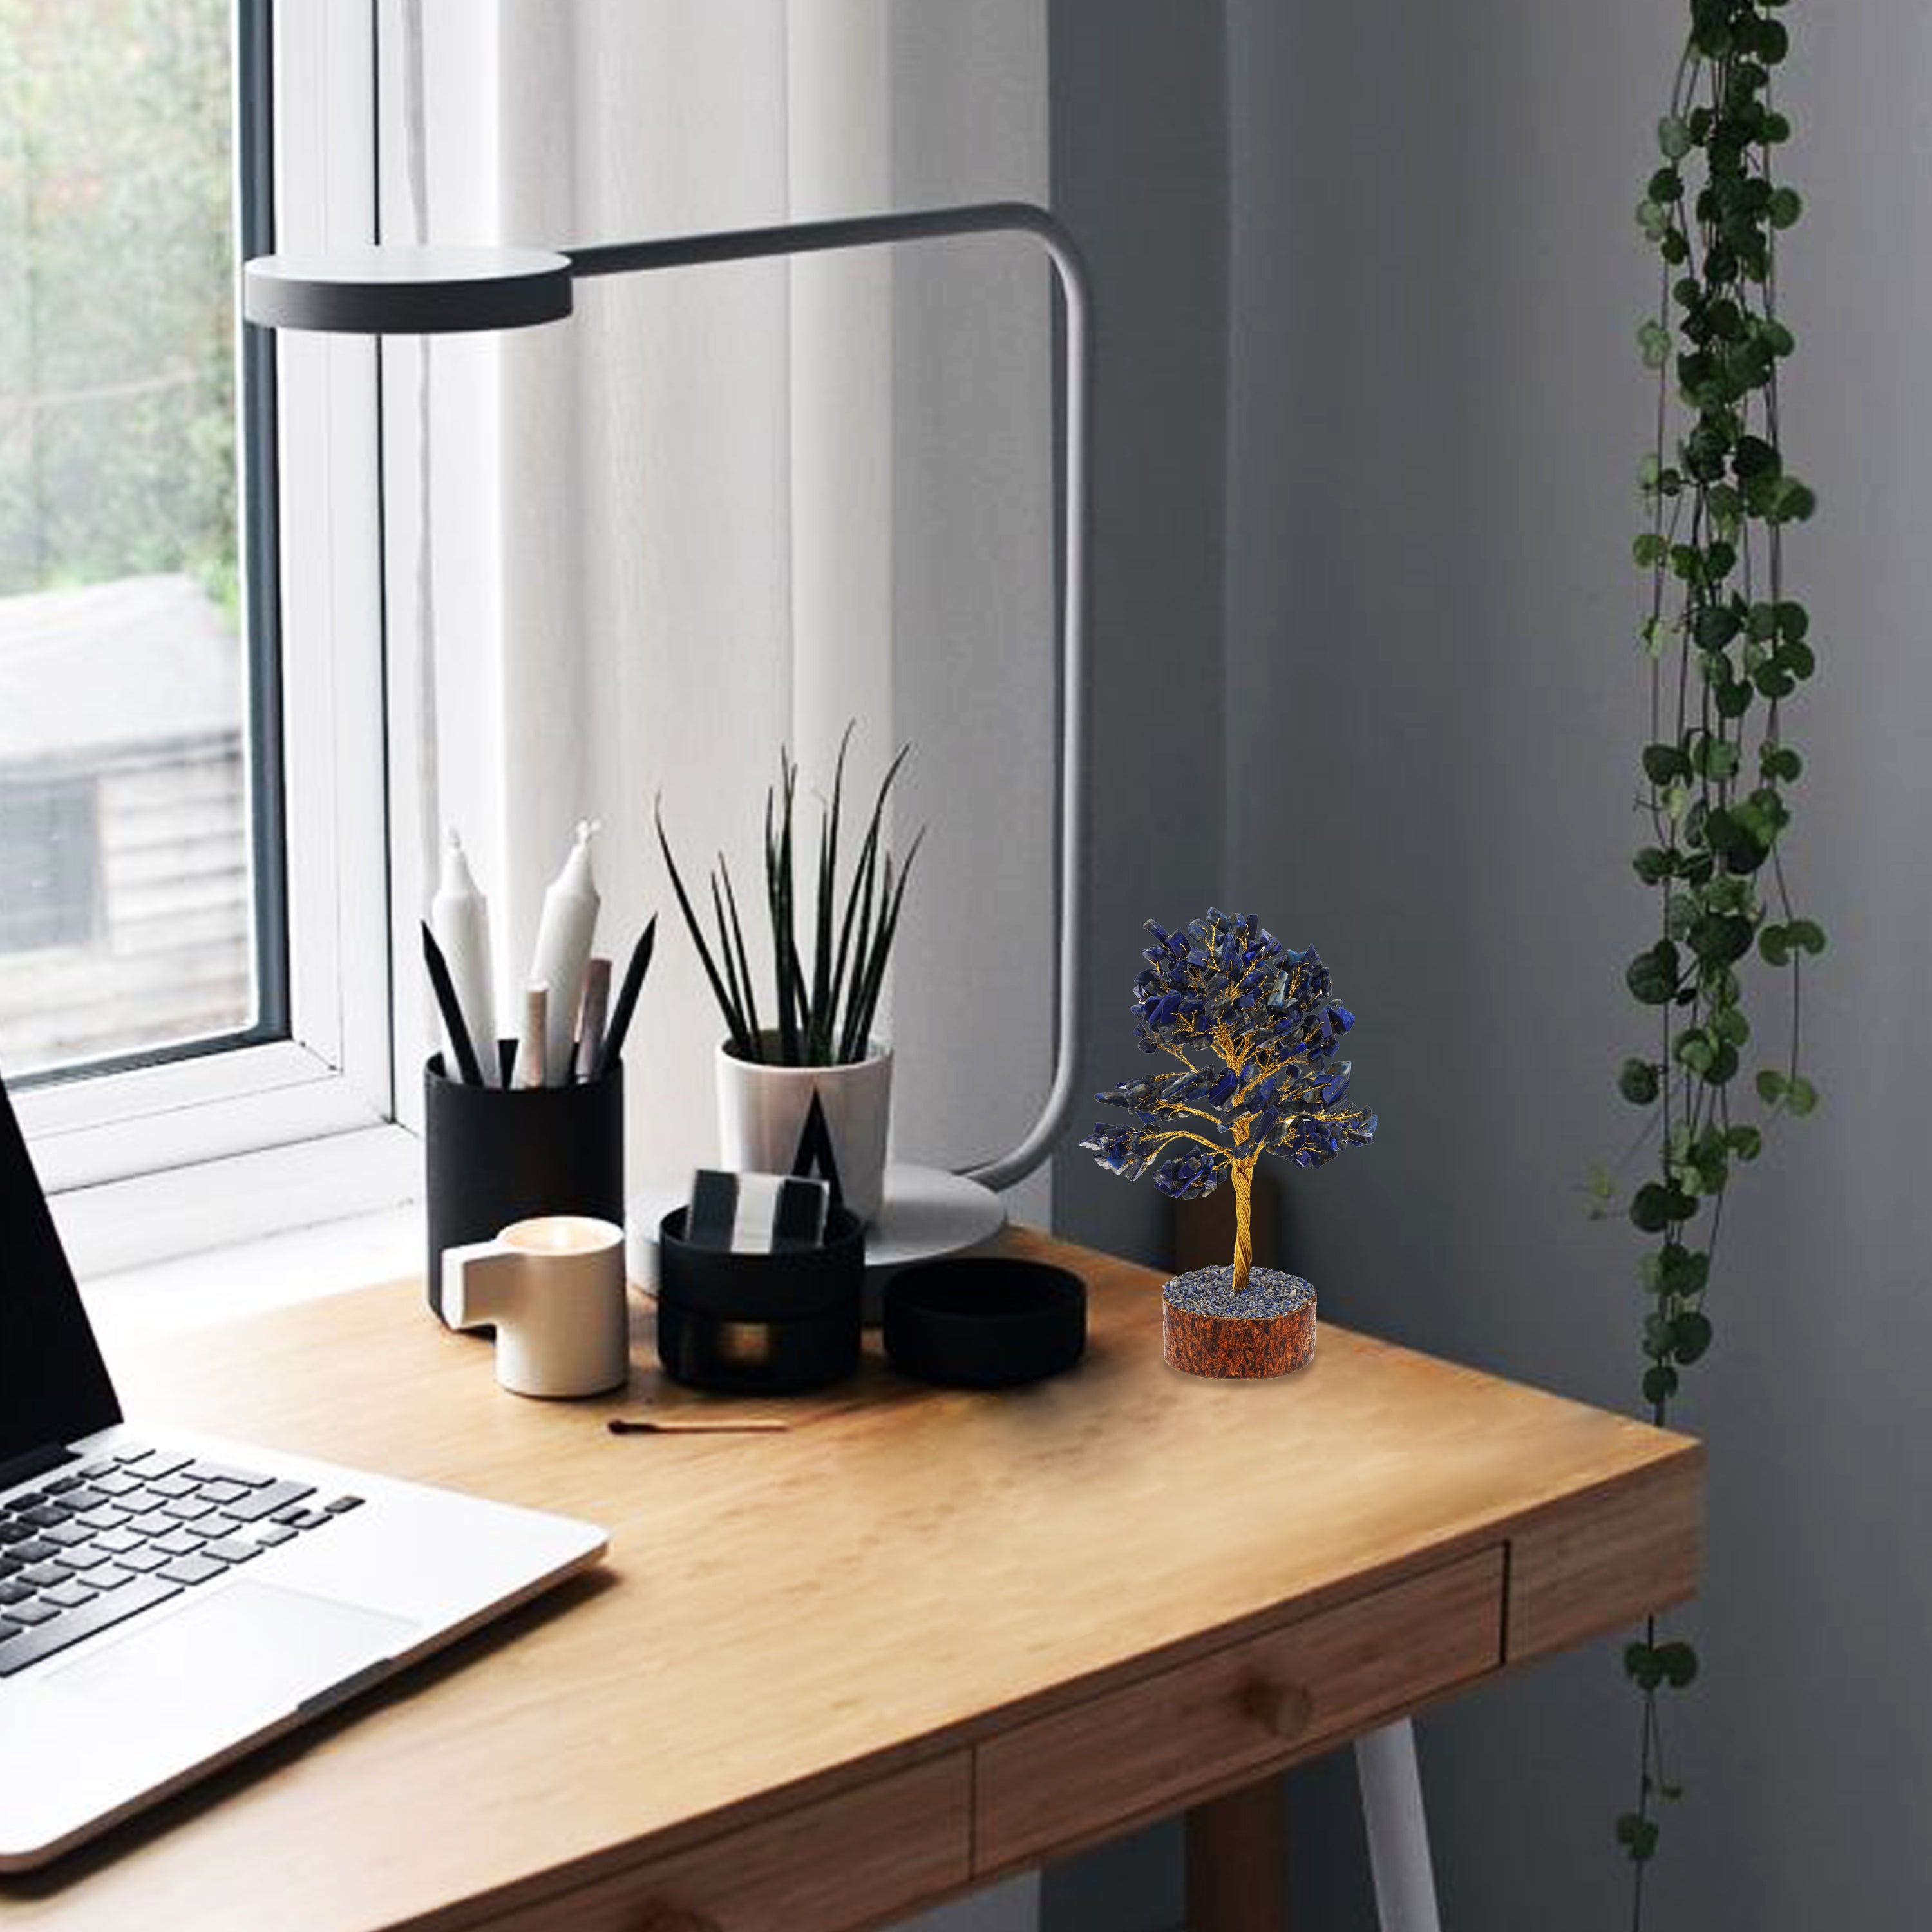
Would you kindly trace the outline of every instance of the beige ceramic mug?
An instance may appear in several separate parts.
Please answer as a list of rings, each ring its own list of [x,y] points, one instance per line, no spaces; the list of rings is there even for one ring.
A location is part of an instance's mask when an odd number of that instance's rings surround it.
[[[521,1395],[550,1398],[588,1396],[622,1387],[629,1373],[624,1231],[614,1222],[584,1216],[561,1215],[528,1219],[505,1227],[494,1240],[447,1249],[442,1258],[442,1316],[456,1330],[495,1324],[496,1376],[502,1387]]]

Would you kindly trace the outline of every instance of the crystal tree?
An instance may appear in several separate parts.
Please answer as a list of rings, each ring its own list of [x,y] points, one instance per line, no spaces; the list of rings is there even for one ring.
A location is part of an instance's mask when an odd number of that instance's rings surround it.
[[[1164,1052],[1180,1064],[1095,1096],[1132,1113],[1130,1125],[1100,1124],[1082,1145],[1107,1170],[1134,1180],[1154,1168],[1156,1187],[1177,1200],[1202,1198],[1232,1177],[1235,1190],[1236,1226],[1232,1288],[1245,1290],[1251,1268],[1250,1192],[1252,1172],[1263,1154],[1281,1155],[1304,1167],[1324,1164],[1347,1144],[1366,1144],[1376,1131],[1375,1116],[1342,1106],[1351,1067],[1332,1058],[1354,1016],[1330,995],[1330,976],[1313,949],[1297,952],[1249,917],[1237,920],[1213,908],[1182,934],[1145,922],[1155,943],[1143,953],[1148,964],[1132,986],[1136,1042],[1144,1053]]]

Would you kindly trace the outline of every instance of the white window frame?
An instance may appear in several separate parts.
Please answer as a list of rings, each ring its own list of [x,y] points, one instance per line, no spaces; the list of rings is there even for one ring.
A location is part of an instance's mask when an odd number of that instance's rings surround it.
[[[418,1191],[418,1144],[397,1124],[388,850],[377,345],[359,338],[281,337],[278,411],[281,667],[290,1037],[25,1090],[15,1102],[78,1273],[88,1274],[399,1202]],[[272,51],[277,247],[308,247],[375,237],[377,141],[374,9],[337,0],[274,0]]]

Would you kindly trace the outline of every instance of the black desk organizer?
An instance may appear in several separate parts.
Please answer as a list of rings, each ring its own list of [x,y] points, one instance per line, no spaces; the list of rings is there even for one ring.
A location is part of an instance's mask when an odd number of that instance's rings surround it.
[[[685,1238],[688,1210],[680,1207],[659,1223],[657,1299],[657,1351],[666,1373],[682,1384],[715,1392],[751,1395],[796,1393],[829,1385],[854,1373],[860,1356],[864,1253],[863,1225],[842,1208],[830,1211],[824,1245],[750,1253],[692,1244]]]
[[[430,1058],[425,1070],[425,1152],[428,1238],[427,1291],[430,1306],[442,1319],[441,1262],[444,1249],[494,1239],[502,1228],[520,1220],[554,1214],[578,1214],[622,1225],[625,1217],[623,1082],[621,1061],[595,1082],[533,1089],[494,1088],[450,1081],[440,1053]],[[516,1043],[501,1042],[500,1060],[507,1076]]]

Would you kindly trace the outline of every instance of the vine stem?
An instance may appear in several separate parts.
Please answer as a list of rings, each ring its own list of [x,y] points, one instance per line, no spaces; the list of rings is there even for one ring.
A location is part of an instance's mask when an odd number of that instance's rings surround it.
[[[1648,1822],[1651,1784],[1649,1770],[1656,1726],[1656,1698],[1654,1689],[1645,1693],[1640,1755],[1640,1779],[1636,1814],[1640,1822]],[[1648,1859],[1640,1858],[1635,1862],[1630,1923],[1631,1932],[1642,1932],[1644,1882]],[[1654,1615],[1646,1621],[1646,1645],[1654,1647],[1656,1634],[1656,1620]]]

